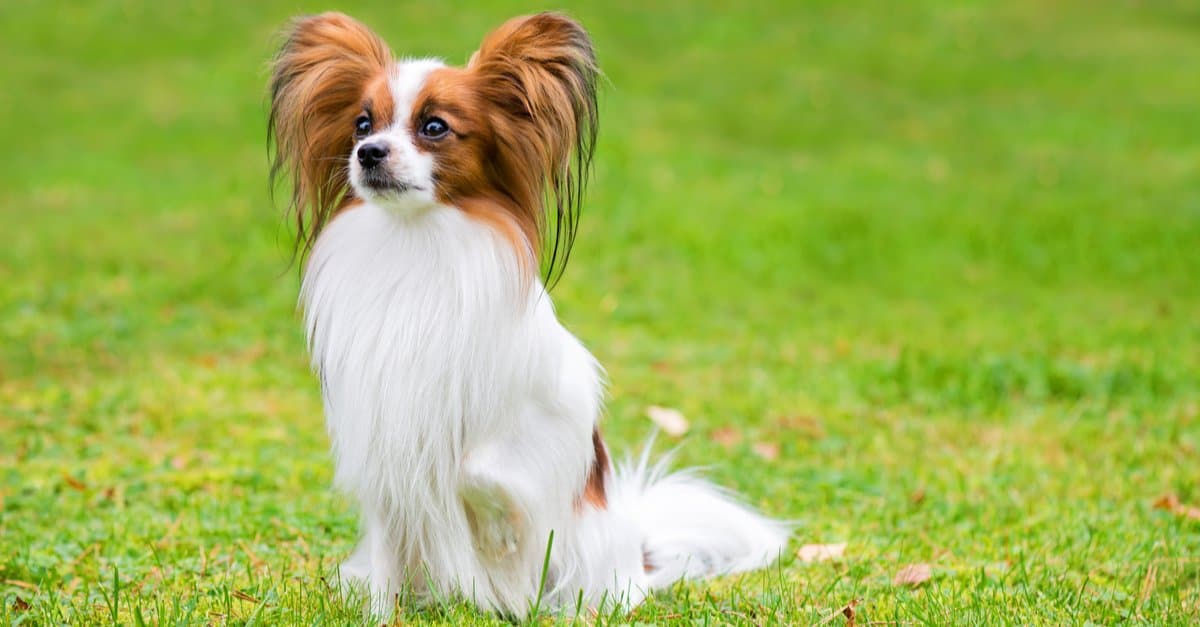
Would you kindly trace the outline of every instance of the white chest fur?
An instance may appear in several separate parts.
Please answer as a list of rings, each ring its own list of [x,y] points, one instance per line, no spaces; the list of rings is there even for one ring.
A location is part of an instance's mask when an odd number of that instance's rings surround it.
[[[367,535],[359,552],[389,558],[364,565],[369,581],[411,579],[412,573],[427,573],[436,587],[471,591],[505,607],[526,594],[550,529],[566,530],[591,460],[591,434],[599,408],[600,376],[592,357],[556,320],[548,297],[536,281],[523,281],[512,246],[490,228],[451,208],[436,208],[417,216],[401,218],[369,203],[344,212],[323,231],[307,264],[301,295],[313,364],[321,380],[327,420],[336,460],[336,484],[359,499]],[[482,564],[487,551],[471,551],[472,531],[462,503],[464,476],[473,472],[500,486],[529,522],[519,547],[514,545],[500,568]],[[497,541],[513,544],[503,533]]]
[[[314,368],[321,378],[331,434],[338,459],[337,484],[351,492],[382,488],[393,498],[406,491],[402,483],[417,477],[439,480],[452,468],[437,468],[437,462],[457,463],[470,438],[485,437],[528,391],[529,380],[516,375],[530,370],[535,354],[527,340],[537,304],[520,291],[515,257],[491,231],[454,210],[438,208],[403,220],[369,203],[343,213],[322,233],[309,261],[301,292]],[[381,457],[397,476],[374,478],[400,484],[370,486],[363,464],[380,462]]]

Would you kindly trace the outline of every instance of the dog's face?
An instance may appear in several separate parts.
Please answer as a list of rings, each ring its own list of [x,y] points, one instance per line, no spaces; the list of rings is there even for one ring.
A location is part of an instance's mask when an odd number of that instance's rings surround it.
[[[435,206],[453,207],[493,225],[527,252],[538,253],[545,219],[544,193],[549,189],[554,202],[555,226],[572,234],[596,130],[595,63],[590,41],[580,25],[558,14],[543,14],[513,19],[486,37],[466,68],[453,68],[435,60],[395,61],[383,42],[366,27],[341,14],[325,14],[297,21],[276,62],[272,82],[272,130],[277,140],[276,171],[287,171],[293,178],[293,202],[307,246],[333,213],[356,202],[370,202],[402,214],[414,214]]]
[[[362,110],[353,123],[355,143],[348,160],[350,182],[357,196],[402,212],[413,212],[438,203],[458,207],[491,197],[505,197],[524,172],[539,172],[543,168],[538,162],[522,164],[520,171],[506,172],[502,166],[517,159],[505,137],[497,134],[484,93],[486,79],[468,70],[446,67],[436,60],[396,62],[364,96]]]
[[[433,149],[452,138],[452,134],[447,122],[432,112],[419,116],[413,111],[431,73],[443,66],[433,60],[400,63],[389,67],[365,90],[361,110],[350,124],[355,144],[348,158],[350,182],[357,196],[382,205],[415,211],[436,202]]]

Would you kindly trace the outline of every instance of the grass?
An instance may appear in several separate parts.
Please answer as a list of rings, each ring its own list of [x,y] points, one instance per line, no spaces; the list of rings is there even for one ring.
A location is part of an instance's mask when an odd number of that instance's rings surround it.
[[[630,451],[647,435],[646,405],[677,406],[693,423],[679,454],[773,514],[799,522],[795,544],[848,542],[842,560],[805,564],[790,555],[768,572],[677,586],[628,614],[600,614],[594,622],[816,623],[857,598],[858,623],[1194,623],[1200,620],[1200,521],[1153,507],[1160,495],[1200,504],[1200,60],[1200,11],[1188,1],[920,2],[761,2],[738,9],[681,1],[568,5],[592,30],[607,77],[596,173],[572,265],[554,293],[561,317],[607,366],[613,384],[605,430],[615,451]],[[318,388],[309,372],[295,310],[296,271],[287,267],[287,227],[267,196],[263,93],[273,34],[290,15],[328,7],[311,2],[49,3],[15,0],[0,5],[0,216],[5,227],[0,266],[0,620],[15,623],[335,623],[360,621],[359,606],[328,591],[327,580],[354,540],[357,525],[350,504],[332,492]],[[399,52],[463,61],[488,28],[541,3],[488,3],[454,9],[433,3],[338,4],[379,29]],[[401,621],[452,624],[497,621],[451,602],[430,609],[403,608]],[[902,566],[929,563],[933,578],[917,587],[892,584]]]

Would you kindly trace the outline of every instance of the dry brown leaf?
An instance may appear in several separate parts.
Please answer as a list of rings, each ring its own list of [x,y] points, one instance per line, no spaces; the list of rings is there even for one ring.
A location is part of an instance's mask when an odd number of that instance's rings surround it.
[[[650,406],[646,408],[646,415],[668,435],[674,437],[679,437],[685,434],[689,430],[689,425],[682,413],[675,409],[657,406]]]
[[[710,438],[716,443],[727,449],[737,445],[742,441],[743,437],[740,431],[733,427],[726,426],[716,429],[711,433]]]
[[[924,488],[918,488],[909,495],[909,501],[915,505],[919,505],[924,502],[926,496],[926,492]]]
[[[842,613],[846,620],[846,627],[855,627],[856,623],[856,613],[855,608],[859,600],[857,599],[853,599],[844,607]]]
[[[19,596],[15,596],[15,599],[11,607],[13,612],[24,612],[30,609],[31,605]]]
[[[1166,510],[1171,511],[1180,504],[1177,495],[1173,494],[1166,494],[1159,497],[1153,502],[1153,507],[1156,509]]]
[[[786,415],[776,421],[785,429],[796,432],[810,439],[818,440],[823,439],[825,435],[825,431],[819,419],[815,417],[806,415]]]
[[[927,581],[932,577],[932,567],[928,564],[920,563],[905,566],[896,574],[893,580],[893,585],[902,586],[900,585],[918,586]]]
[[[814,625],[817,627],[827,624],[840,615],[845,616],[847,627],[855,627],[856,623],[856,615],[855,608],[861,600],[856,598],[849,601],[846,605],[830,614]]]
[[[814,562],[838,559],[843,556],[848,543],[838,543],[834,544],[808,544],[801,546],[797,553],[797,557],[803,562]]]
[[[1200,520],[1200,507],[1183,504],[1175,493],[1172,493],[1161,496],[1153,502],[1153,508],[1168,511],[1176,515],[1195,520]]]
[[[751,447],[754,452],[765,460],[771,461],[776,460],[779,456],[780,449],[778,443],[768,442],[755,442]]]
[[[78,491],[85,491],[87,488],[86,484],[72,476],[63,472],[62,477],[65,483],[72,488]]]

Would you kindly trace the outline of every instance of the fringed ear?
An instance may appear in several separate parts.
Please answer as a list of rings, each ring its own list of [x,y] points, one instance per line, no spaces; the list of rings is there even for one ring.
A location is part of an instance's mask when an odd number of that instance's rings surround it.
[[[499,158],[514,161],[507,164],[496,164],[504,169],[515,200],[533,222],[538,241],[532,243],[546,261],[546,283],[551,283],[565,268],[576,233],[579,212],[592,157],[597,128],[596,84],[598,71],[591,41],[585,30],[575,21],[554,12],[511,19],[486,37],[469,63],[468,70],[478,75],[480,92],[493,104],[493,127],[503,147]],[[553,206],[547,210],[545,199],[547,189]]]
[[[275,150],[271,166],[272,190],[280,176],[290,179],[291,187],[290,208],[298,229],[296,247],[301,256],[311,249],[319,232],[350,192],[346,163],[353,148],[353,122],[362,111],[364,92],[368,83],[380,76],[391,62],[391,55],[385,43],[362,24],[339,12],[299,18],[294,22],[285,43],[273,63],[270,87],[271,101],[268,140],[274,139]]]

